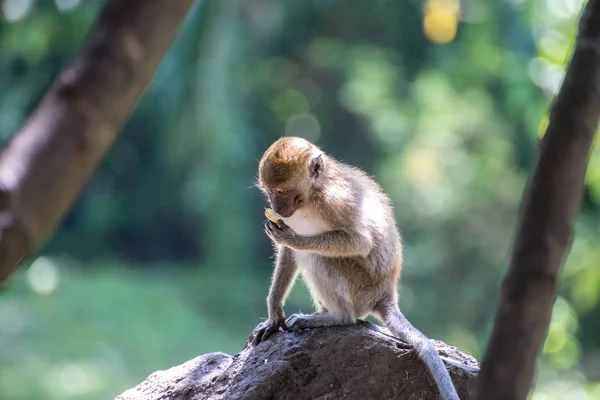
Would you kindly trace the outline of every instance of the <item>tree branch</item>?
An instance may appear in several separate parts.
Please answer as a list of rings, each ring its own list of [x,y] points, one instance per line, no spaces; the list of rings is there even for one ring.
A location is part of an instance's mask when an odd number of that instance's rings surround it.
[[[179,26],[194,0],[109,0],[102,11],[81,50],[69,66],[61,73],[23,127],[16,133],[0,157],[0,282],[5,281],[26,256],[43,243],[72,204],[116,138],[119,130],[130,114],[176,34]]]
[[[600,0],[589,0],[581,17],[575,50],[561,88],[551,109],[549,125],[540,145],[537,163],[532,177],[525,192],[521,219],[509,268],[502,285],[499,305],[492,334],[477,382],[474,399],[525,399],[530,389],[539,352],[547,332],[555,299],[560,268],[570,248],[574,223],[580,206],[589,154],[600,116]]]

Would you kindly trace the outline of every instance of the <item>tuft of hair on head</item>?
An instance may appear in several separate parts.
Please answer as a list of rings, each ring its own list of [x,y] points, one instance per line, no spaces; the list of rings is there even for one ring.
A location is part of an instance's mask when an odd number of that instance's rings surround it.
[[[258,178],[261,185],[268,187],[273,187],[284,184],[287,180],[303,171],[307,171],[311,159],[314,154],[320,151],[319,148],[307,140],[299,137],[281,137],[270,146],[264,153],[259,164],[259,174]]]

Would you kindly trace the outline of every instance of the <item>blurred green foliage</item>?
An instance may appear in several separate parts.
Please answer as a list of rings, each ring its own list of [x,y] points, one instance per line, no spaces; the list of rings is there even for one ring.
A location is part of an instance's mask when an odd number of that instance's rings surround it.
[[[545,126],[548,105],[560,84],[573,43],[581,0],[531,0],[479,1],[431,0],[405,2],[348,0],[206,0],[195,5],[158,72],[115,145],[51,241],[21,269],[0,299],[0,399],[99,399],[112,397],[153,373],[209,351],[238,352],[254,326],[266,316],[265,300],[272,268],[272,249],[262,229],[264,199],[253,186],[260,153],[280,135],[304,135],[341,160],[360,166],[379,180],[392,198],[406,244],[400,306],[421,331],[481,357],[491,327],[499,285],[506,266],[523,186],[535,155],[536,142]],[[591,399],[600,397],[600,148],[591,157],[585,197],[571,254],[566,264],[532,399]],[[90,27],[102,2],[78,0],[3,0],[0,31],[0,134],[5,141],[23,122],[58,72],[69,62]],[[312,310],[307,290],[299,282],[287,302],[287,313]]]

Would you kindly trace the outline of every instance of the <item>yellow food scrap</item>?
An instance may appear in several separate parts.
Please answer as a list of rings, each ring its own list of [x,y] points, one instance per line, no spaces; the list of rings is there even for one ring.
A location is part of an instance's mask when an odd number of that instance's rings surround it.
[[[282,218],[282,217],[278,215],[275,211],[270,208],[266,208],[265,211],[265,215],[271,222],[275,223],[279,222],[277,221]]]

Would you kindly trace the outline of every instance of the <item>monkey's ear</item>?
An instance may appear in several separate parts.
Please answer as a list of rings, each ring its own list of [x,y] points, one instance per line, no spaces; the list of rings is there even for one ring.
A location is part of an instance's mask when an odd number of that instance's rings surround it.
[[[313,158],[312,159],[310,163],[309,169],[310,175],[316,178],[318,178],[323,173],[324,167],[324,161],[321,153],[319,155]]]

